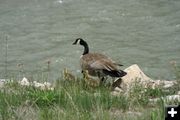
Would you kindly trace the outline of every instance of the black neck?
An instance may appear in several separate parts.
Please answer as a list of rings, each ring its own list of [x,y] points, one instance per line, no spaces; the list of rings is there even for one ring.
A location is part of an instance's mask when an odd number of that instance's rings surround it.
[[[89,52],[89,48],[87,43],[85,41],[82,45],[84,46],[84,50],[83,55],[90,53]]]

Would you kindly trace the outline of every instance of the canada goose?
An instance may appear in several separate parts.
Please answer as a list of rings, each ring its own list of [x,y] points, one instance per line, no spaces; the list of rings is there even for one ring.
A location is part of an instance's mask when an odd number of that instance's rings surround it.
[[[84,47],[84,51],[81,57],[80,58],[80,63],[82,70],[82,72],[86,70],[88,70],[89,75],[94,76],[98,76],[101,80],[101,77],[103,81],[104,77],[105,76],[107,76],[108,75],[112,77],[122,77],[126,75],[127,73],[123,71],[118,69],[118,66],[123,66],[120,64],[118,64],[113,61],[113,60],[106,56],[102,54],[98,53],[89,53],[89,47],[86,41],[85,41],[81,38],[77,38],[73,44],[74,45],[78,44]]]

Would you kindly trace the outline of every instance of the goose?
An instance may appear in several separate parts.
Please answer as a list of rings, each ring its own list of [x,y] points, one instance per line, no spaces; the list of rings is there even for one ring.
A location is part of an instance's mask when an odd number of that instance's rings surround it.
[[[73,45],[80,45],[84,47],[84,51],[80,58],[80,64],[82,71],[82,72],[86,70],[87,70],[89,75],[93,76],[97,76],[98,77],[103,81],[105,76],[118,77],[122,77],[126,75],[127,73],[122,70],[118,69],[118,66],[122,66],[122,65],[115,62],[110,58],[102,54],[98,53],[90,53],[89,51],[89,47],[86,41],[81,38],[78,38],[74,41]]]

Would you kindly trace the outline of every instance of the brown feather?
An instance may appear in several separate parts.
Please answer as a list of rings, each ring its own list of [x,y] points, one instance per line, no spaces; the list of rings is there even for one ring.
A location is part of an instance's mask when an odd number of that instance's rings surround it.
[[[89,74],[93,76],[97,76],[98,72],[102,72],[103,70],[112,71],[118,71],[117,66],[119,65],[117,64],[113,61],[113,60],[106,56],[102,54],[96,53],[90,53],[83,55],[80,60],[80,62],[82,70],[88,70]]]

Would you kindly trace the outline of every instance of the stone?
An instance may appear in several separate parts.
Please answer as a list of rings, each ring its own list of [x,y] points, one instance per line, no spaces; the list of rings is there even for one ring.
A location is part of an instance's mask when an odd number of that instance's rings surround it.
[[[44,82],[44,85],[49,88],[52,86],[51,83],[47,82]]]
[[[168,95],[170,96],[166,96],[165,99],[167,99],[169,101],[177,100],[180,101],[180,95]]]
[[[54,90],[54,87],[52,87],[52,84],[48,82],[44,82],[44,85],[47,90]]]
[[[144,74],[142,70],[141,70],[137,64],[133,64],[135,65],[132,65],[124,70],[126,72],[128,72],[126,73],[128,74],[121,78],[123,81],[125,83],[129,84],[136,81],[137,80],[144,81],[148,81],[146,80],[152,81],[152,79],[148,77],[148,76]]]
[[[171,101],[176,101],[176,100],[180,102],[180,95],[170,95],[163,97],[159,98],[149,99],[150,102],[157,102],[158,100],[162,100],[166,102]]]
[[[24,77],[20,82],[19,80],[19,84],[23,86],[30,86],[30,83],[26,77]]]
[[[169,88],[173,86],[175,83],[176,85],[176,81],[172,80],[174,81],[161,80],[162,81],[164,85],[163,84],[163,88]]]
[[[33,81],[33,86],[36,88],[38,88],[42,90],[54,90],[54,89],[51,84],[51,83],[48,82],[40,83],[36,81]]]
[[[127,114],[135,116],[136,115],[137,116],[141,116],[143,114],[141,112],[129,111],[125,113],[127,113]]]
[[[42,90],[45,89],[45,85],[42,83],[36,82],[38,81],[33,81],[33,85],[34,87],[42,89]]]
[[[138,84],[142,84],[145,88],[150,87],[153,89],[158,88],[156,87],[162,86],[162,87],[167,89],[168,88],[172,87],[176,82],[175,80],[170,81],[166,80],[153,80],[153,79],[149,77],[144,73],[143,72],[137,64],[133,64],[135,65],[132,65],[124,70],[126,73],[127,71],[127,75],[121,78],[122,79],[122,83],[119,84],[125,83],[123,84],[127,85],[127,87],[128,89],[131,84],[132,86],[132,83],[138,82]]]
[[[111,95],[115,96],[119,96],[120,94],[120,92],[114,91],[113,92],[112,90]]]
[[[4,85],[6,80],[4,79],[0,79],[0,88],[3,88]]]
[[[114,91],[119,92],[123,92],[123,90],[121,88],[117,87],[115,87]]]

